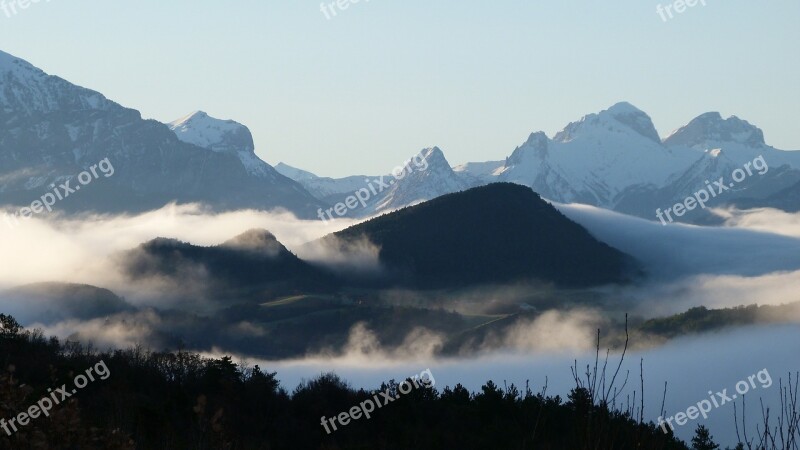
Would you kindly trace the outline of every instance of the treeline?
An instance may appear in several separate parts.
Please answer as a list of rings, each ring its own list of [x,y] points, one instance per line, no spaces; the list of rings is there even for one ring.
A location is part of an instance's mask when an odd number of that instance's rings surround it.
[[[73,378],[102,361],[110,373],[106,380],[95,379],[50,411],[49,417],[38,417],[10,434],[0,430],[0,449],[399,449],[689,449],[686,444],[651,424],[636,418],[634,412],[611,408],[586,387],[577,386],[565,399],[513,386],[501,387],[489,382],[473,394],[460,385],[439,389],[415,389],[373,413],[371,420],[356,420],[329,435],[320,424],[322,416],[333,417],[374,396],[373,392],[354,389],[331,373],[303,383],[290,393],[281,387],[275,373],[239,367],[230,358],[210,359],[186,352],[167,353],[147,352],[139,348],[103,353],[81,344],[44,337],[40,332],[23,330],[10,316],[0,315],[0,419],[10,420],[62,385],[72,386]],[[380,386],[396,396],[398,384],[392,380]],[[707,436],[702,445],[691,448],[716,448]]]
[[[738,306],[730,308],[711,309],[701,306],[692,308],[685,312],[667,317],[650,319],[641,324],[639,331],[647,335],[669,338],[721,330],[734,327],[765,323],[788,323],[796,321],[800,314],[800,302],[781,305],[756,305]]]

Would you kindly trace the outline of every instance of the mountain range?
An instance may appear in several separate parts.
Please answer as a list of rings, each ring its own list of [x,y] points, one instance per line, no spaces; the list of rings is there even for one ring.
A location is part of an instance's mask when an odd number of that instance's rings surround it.
[[[746,201],[748,206],[773,206],[788,210],[800,208],[797,198],[800,187],[800,152],[779,150],[766,144],[763,133],[759,128],[737,117],[723,118],[718,112],[702,114],[664,139],[660,138],[650,117],[630,103],[622,102],[596,114],[590,114],[570,124],[550,139],[544,132],[534,132],[503,161],[473,162],[451,167],[439,148],[426,149],[420,153],[428,162],[430,175],[396,181],[390,191],[373,200],[367,208],[353,211],[356,216],[365,217],[404,205],[430,200],[446,193],[495,182],[510,182],[530,187],[546,199],[562,203],[583,203],[655,220],[657,208],[665,209],[685,199],[721,178],[729,188],[724,195],[707,202],[711,207]],[[282,163],[276,167],[278,171],[302,184],[321,201],[336,201],[362,187],[366,177],[361,176],[338,179],[323,178]],[[767,165],[765,173],[754,172],[741,182],[730,188],[731,174],[761,156]],[[691,221],[708,220],[708,216],[698,209],[682,218]]]
[[[300,217],[311,217],[317,208],[324,206],[298,183],[283,176],[255,155],[252,136],[247,128],[234,122],[215,120],[200,111],[169,125],[143,119],[138,111],[124,107],[91,90],[83,88],[51,75],[16,57],[0,51],[0,204],[26,206],[56,186],[76,179],[80,172],[107,157],[115,169],[114,176],[86,187],[80,194],[65,198],[58,206],[62,211],[139,212],[161,207],[168,202],[200,202],[217,209],[255,208],[260,209],[287,208]]]
[[[583,203],[655,220],[656,209],[666,209],[722,178],[727,185],[733,172],[761,156],[769,169],[732,184],[724,194],[709,200],[708,206],[732,204],[749,207],[769,206],[791,211],[800,210],[800,152],[779,150],[767,144],[761,129],[737,117],[724,118],[718,113],[704,113],[662,139],[647,114],[625,101],[571,123],[552,137],[535,131],[503,161],[472,162],[452,167],[439,147],[426,148],[413,157],[417,164],[400,180],[390,174],[326,178],[282,163],[273,168],[257,156],[250,129],[234,121],[216,119],[201,110],[167,124],[143,119],[138,111],[120,105],[95,92],[46,73],[27,62],[0,51],[0,205],[23,207],[64,182],[74,181],[80,172],[107,157],[115,169],[114,176],[93,184],[57,204],[61,212],[139,212],[157,208],[169,202],[199,202],[217,210],[249,209],[290,211],[300,218],[313,218],[378,179],[392,180],[371,195],[366,206],[348,210],[347,217],[363,218],[426,201],[448,194],[496,182],[509,182],[529,187],[546,199],[563,203]],[[678,220],[702,223],[713,219],[699,208]]]

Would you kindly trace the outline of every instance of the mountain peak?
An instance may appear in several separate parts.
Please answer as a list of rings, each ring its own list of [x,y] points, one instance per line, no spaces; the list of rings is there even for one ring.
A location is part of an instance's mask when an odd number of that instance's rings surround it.
[[[683,127],[675,131],[664,140],[665,144],[672,146],[680,145],[693,147],[698,146],[710,148],[720,143],[737,143],[752,146],[758,146],[765,145],[764,135],[762,130],[746,121],[734,116],[724,119],[719,112],[708,112],[698,116]]]
[[[627,102],[620,102],[598,113],[585,116],[580,121],[571,123],[554,137],[554,141],[568,142],[583,134],[590,134],[594,135],[600,133],[632,131],[654,142],[661,143],[661,140],[650,117],[640,109]]]
[[[628,102],[623,101],[615,104],[610,107],[605,111],[615,116],[617,115],[634,114],[640,114],[647,115],[643,111],[635,106]]]
[[[601,112],[600,115],[606,114],[611,116],[617,121],[627,126],[641,135],[653,141],[660,142],[661,140],[651,118],[644,112],[628,102],[620,102]]]
[[[446,158],[443,151],[439,147],[434,146],[422,150],[419,154],[429,165],[433,165],[434,167],[443,166],[450,167],[449,163]]]
[[[200,120],[205,119],[209,117],[207,113],[203,111],[199,110],[193,112],[186,116],[182,118],[170,123],[170,125],[177,124],[184,124],[189,122],[193,120]]]
[[[521,146],[516,148],[512,154],[506,159],[506,167],[517,165],[521,165],[524,161],[530,157],[536,158],[541,160],[547,156],[549,140],[545,133],[541,131],[531,134],[525,143]]]
[[[447,160],[443,151],[439,147],[433,146],[435,147],[429,147],[422,150],[408,161],[412,170],[412,175],[416,176],[413,172],[435,172],[439,174],[449,174],[452,172],[452,168]]]
[[[466,187],[464,181],[453,171],[442,150],[434,146],[422,150],[408,161],[406,163],[405,167],[408,172],[396,181],[383,196],[375,201],[372,212],[380,212],[429,200],[451,192],[460,191]]]
[[[224,120],[213,118],[203,111],[198,110],[188,115],[169,123],[169,127],[181,141],[199,146],[203,148],[222,153],[242,151],[249,153],[254,153],[254,144],[252,135],[247,127],[232,120]]]
[[[230,248],[264,254],[274,257],[287,251],[285,247],[281,244],[273,234],[267,230],[263,229],[251,229],[223,243],[222,247]]]
[[[540,132],[535,132],[530,134],[529,138],[527,140],[522,146],[538,147],[537,148],[541,147],[546,146],[548,139],[547,135],[542,131],[538,131]]]
[[[701,121],[708,122],[723,121],[721,113],[714,111],[710,111],[712,112],[707,112],[700,115],[696,117],[693,121]]]

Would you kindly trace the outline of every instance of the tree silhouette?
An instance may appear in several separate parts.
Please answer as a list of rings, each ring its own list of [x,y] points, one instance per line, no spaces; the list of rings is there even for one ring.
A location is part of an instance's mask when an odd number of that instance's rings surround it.
[[[716,450],[720,448],[718,444],[713,441],[713,437],[705,426],[699,425],[696,430],[695,435],[692,439],[692,450]]]
[[[13,336],[18,334],[22,327],[12,315],[0,314],[0,333],[4,337],[8,337]]]

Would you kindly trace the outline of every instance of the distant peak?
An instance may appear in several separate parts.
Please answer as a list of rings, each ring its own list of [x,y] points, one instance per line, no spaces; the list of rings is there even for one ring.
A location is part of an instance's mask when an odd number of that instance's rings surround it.
[[[715,112],[707,112],[700,115],[696,117],[693,121],[705,121],[703,122],[712,121],[721,121],[723,120],[722,115],[718,112],[713,111]]]
[[[642,114],[647,115],[640,109],[628,102],[622,101],[624,102],[619,102],[609,107],[606,111],[613,115],[624,114]]]
[[[173,121],[167,124],[172,128],[174,128],[188,123],[198,119],[205,119],[210,118],[206,112],[198,110],[191,113],[187,115]]]
[[[421,155],[426,156],[437,154],[443,154],[442,150],[438,147],[434,146],[432,147],[425,148],[419,152]]]
[[[539,147],[546,146],[548,139],[547,135],[542,131],[531,133],[528,139],[523,145],[524,146]]]
[[[194,112],[187,116],[187,120],[209,118],[209,115],[205,112],[201,110],[199,110]]]
[[[422,150],[418,155],[425,159],[429,163],[441,163],[445,164],[449,166],[443,151],[438,147],[434,146]]]
[[[607,114],[612,116],[615,120],[628,127],[645,137],[656,142],[662,142],[649,115],[640,109],[627,102],[619,102],[608,109],[600,113],[600,115]]]
[[[583,117],[580,121],[571,123],[554,137],[554,141],[567,142],[576,138],[586,131],[591,130],[604,133],[613,130],[621,131],[630,130],[650,140],[660,144],[661,139],[650,117],[644,112],[630,103],[626,102],[619,102],[600,112]]]
[[[544,132],[540,131],[531,134],[523,145],[516,148],[512,154],[507,159],[505,163],[506,167],[523,164],[523,162],[531,158],[542,160],[548,155],[549,140],[547,136]]]
[[[678,129],[664,140],[665,144],[673,146],[679,145],[688,146],[699,146],[704,147],[713,146],[718,143],[738,143],[753,146],[765,145],[764,135],[762,130],[746,121],[734,116],[724,119],[719,112],[707,112],[696,117],[685,126]]]
[[[217,152],[229,152],[244,151],[250,153],[254,152],[254,144],[252,135],[247,127],[235,121],[218,119],[210,116],[202,110],[198,110],[167,124],[181,141]]]

